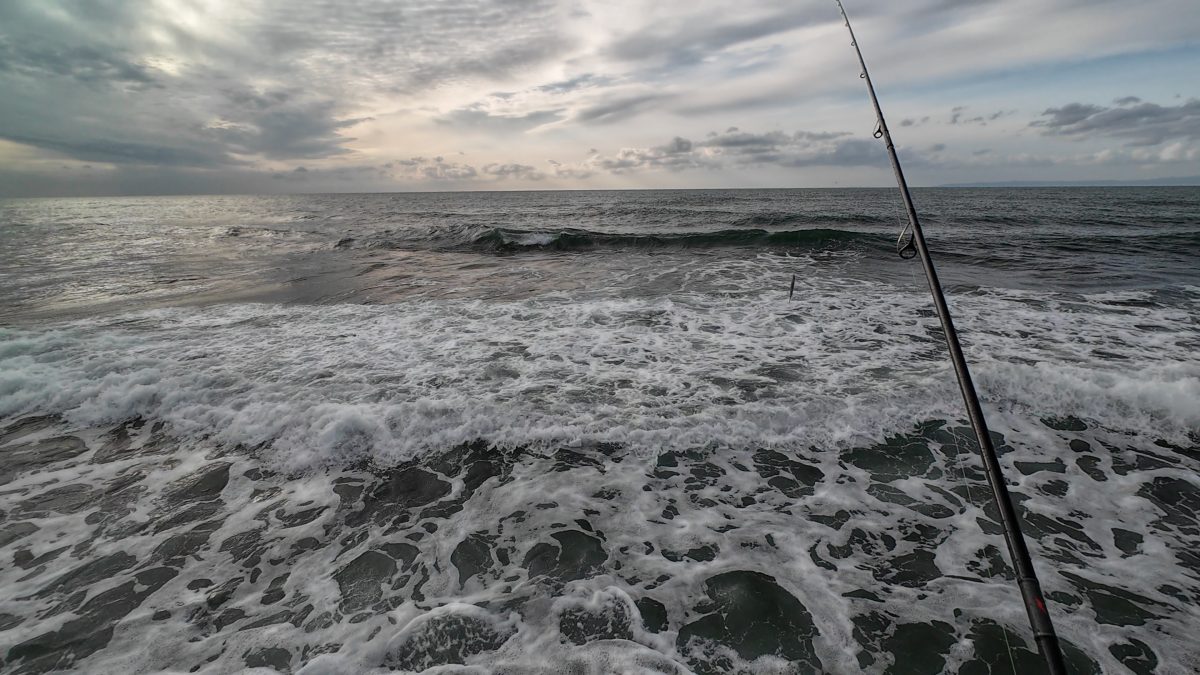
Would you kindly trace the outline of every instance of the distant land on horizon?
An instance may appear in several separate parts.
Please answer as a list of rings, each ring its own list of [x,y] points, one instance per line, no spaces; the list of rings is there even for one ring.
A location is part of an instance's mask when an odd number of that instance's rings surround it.
[[[1007,181],[942,184],[936,187],[958,188],[973,187],[1147,187],[1200,186],[1200,176],[1184,176],[1180,177],[1168,177],[1137,180],[1102,180],[1080,181]]]

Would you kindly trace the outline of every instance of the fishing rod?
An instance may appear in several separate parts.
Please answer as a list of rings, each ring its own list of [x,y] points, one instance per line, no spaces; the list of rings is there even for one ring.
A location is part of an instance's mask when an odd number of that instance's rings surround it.
[[[848,30],[862,69],[860,76],[865,81],[877,118],[877,125],[873,135],[883,139],[908,216],[908,224],[901,232],[897,245],[898,254],[905,259],[919,256],[944,334],[964,402],[979,444],[980,453],[1003,527],[1006,542],[1035,640],[1051,675],[1058,675],[1067,673],[1058,639],[1054,630],[1022,531],[1018,517],[1013,506],[968,367],[932,260],[923,233],[893,142],[862,53],[845,9],[840,0],[836,0]]]

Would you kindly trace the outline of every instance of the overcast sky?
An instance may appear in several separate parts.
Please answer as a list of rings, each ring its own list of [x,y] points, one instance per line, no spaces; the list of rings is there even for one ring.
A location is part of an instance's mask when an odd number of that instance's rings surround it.
[[[781,187],[887,185],[891,178],[851,46],[832,0],[212,0],[1,0],[0,5],[0,195],[687,187]],[[1142,179],[1200,174],[1200,2],[1190,0],[846,0],[912,182],[919,185],[982,181]]]

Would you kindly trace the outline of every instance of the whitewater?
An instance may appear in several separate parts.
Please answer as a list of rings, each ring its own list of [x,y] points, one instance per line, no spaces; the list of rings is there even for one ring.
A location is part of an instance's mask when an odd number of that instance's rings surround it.
[[[267,672],[1024,673],[1040,667],[921,271],[893,253],[902,213],[892,192],[868,190],[476,193],[15,200],[0,203],[0,669],[13,672]],[[917,190],[916,197],[1072,672],[1187,673],[1200,668],[1191,629],[1200,618],[1200,271],[1200,194],[1194,189]]]

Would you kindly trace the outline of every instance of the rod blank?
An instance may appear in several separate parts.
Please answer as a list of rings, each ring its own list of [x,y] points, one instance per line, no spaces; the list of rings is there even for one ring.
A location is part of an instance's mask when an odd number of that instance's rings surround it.
[[[902,257],[907,246],[914,246],[923,266],[937,314],[940,320],[965,406],[979,444],[980,452],[995,504],[1000,514],[1004,534],[1035,640],[1051,675],[1063,675],[1067,672],[1062,654],[1021,528],[1019,519],[1013,506],[979,401],[943,291],[930,255],[909,189],[860,47],[841,0],[837,1],[862,68],[860,77],[865,80],[877,118],[876,137],[884,140],[906,210],[912,235],[911,241],[901,251]]]

